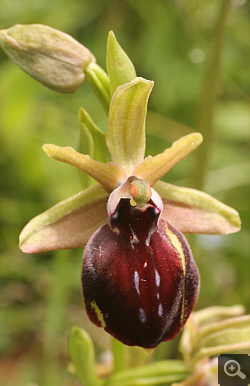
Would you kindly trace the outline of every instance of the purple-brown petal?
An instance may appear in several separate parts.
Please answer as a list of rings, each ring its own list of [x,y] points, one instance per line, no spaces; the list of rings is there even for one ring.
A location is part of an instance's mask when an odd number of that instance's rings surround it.
[[[151,199],[142,210],[130,205],[129,198],[121,198],[116,210],[110,218],[110,225],[105,225],[96,231],[86,246],[83,262],[82,278],[83,292],[87,312],[92,322],[103,328],[117,339],[128,345],[136,345],[147,348],[154,348],[162,341],[172,339],[179,333],[193,308],[199,289],[199,275],[187,242],[183,235],[164,220],[159,219],[160,211]]]

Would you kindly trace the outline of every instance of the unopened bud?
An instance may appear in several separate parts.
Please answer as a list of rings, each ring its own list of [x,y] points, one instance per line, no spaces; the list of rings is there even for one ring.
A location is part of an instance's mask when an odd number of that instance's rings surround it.
[[[0,43],[6,53],[17,65],[34,78],[55,91],[65,93],[70,93],[76,91],[83,83],[85,76],[84,71],[90,62],[95,62],[95,58],[89,50],[67,34],[47,26],[35,24],[33,25],[16,25],[6,30],[0,31]]]

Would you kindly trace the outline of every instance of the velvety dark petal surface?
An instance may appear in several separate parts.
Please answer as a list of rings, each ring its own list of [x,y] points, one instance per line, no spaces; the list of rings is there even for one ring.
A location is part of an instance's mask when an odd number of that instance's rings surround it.
[[[110,219],[111,226],[105,225],[96,232],[89,241],[85,250],[83,263],[82,278],[83,291],[87,312],[92,322],[102,327],[117,339],[128,345],[136,345],[148,348],[156,347],[163,340],[171,339],[179,332],[192,309],[198,292],[199,275],[193,260],[191,252],[184,236],[175,230],[162,219],[157,223],[160,212],[153,202],[149,202],[145,209],[141,210],[136,207],[131,207],[129,199],[122,199],[117,210]],[[190,279],[194,277],[194,284],[190,284]],[[186,294],[186,289],[190,289],[190,294]],[[192,272],[186,272],[191,268]]]
[[[167,227],[173,235],[176,235],[181,244],[183,253],[185,257],[185,276],[183,296],[182,301],[182,305],[179,306],[179,309],[173,321],[172,328],[165,333],[162,340],[165,341],[169,340],[175,337],[180,331],[184,326],[188,318],[194,307],[197,298],[199,293],[200,285],[200,279],[199,272],[194,260],[188,243],[184,235],[171,225],[172,224],[167,223]],[[181,312],[181,321],[179,316]],[[164,220],[161,221],[165,222]],[[166,230],[166,223],[165,228]]]

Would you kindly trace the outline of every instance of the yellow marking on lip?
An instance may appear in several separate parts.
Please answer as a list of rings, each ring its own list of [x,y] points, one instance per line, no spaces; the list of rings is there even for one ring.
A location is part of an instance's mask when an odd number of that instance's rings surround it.
[[[180,321],[183,323],[184,315],[185,295],[185,283],[186,269],[186,265],[185,256],[183,250],[182,245],[176,234],[173,233],[169,228],[167,224],[165,224],[165,226],[166,232],[172,244],[177,251],[182,262],[183,272],[184,277],[183,284],[183,291],[182,308]]]
[[[99,321],[100,322],[102,327],[104,328],[106,327],[106,323],[104,319],[103,313],[102,312],[98,306],[95,301],[92,301],[90,304],[92,308],[95,312]]]

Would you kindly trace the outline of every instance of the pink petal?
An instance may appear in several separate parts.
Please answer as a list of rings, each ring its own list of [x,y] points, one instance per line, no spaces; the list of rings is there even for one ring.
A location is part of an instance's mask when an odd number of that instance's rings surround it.
[[[241,224],[238,212],[207,194],[194,189],[179,187],[160,181],[159,181],[154,186],[155,190],[159,193],[163,201],[164,207],[162,214],[161,213],[162,218],[168,221],[179,230],[184,233],[222,234],[233,233],[239,231]]]

